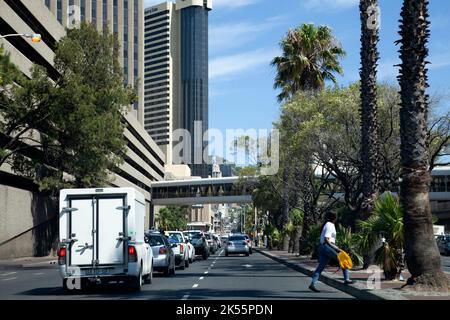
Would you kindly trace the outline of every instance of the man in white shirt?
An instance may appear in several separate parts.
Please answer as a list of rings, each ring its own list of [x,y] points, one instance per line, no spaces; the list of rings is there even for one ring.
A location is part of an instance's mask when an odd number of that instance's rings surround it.
[[[333,211],[329,211],[326,216],[326,222],[323,227],[320,238],[319,257],[319,264],[312,277],[312,281],[309,289],[315,292],[321,292],[316,288],[316,284],[318,281],[322,272],[328,264],[331,258],[337,259],[337,254],[342,251],[341,249],[336,246],[336,232],[335,223],[337,219],[337,214]],[[349,278],[349,272],[347,269],[343,269],[345,284],[349,284],[353,283]]]

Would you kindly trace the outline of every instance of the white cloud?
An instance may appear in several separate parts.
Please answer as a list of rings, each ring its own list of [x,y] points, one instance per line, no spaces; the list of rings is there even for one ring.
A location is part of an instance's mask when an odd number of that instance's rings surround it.
[[[253,40],[262,33],[274,27],[283,21],[283,17],[277,16],[268,19],[261,23],[255,23],[257,24],[246,22],[221,24],[216,26],[211,26],[209,30],[210,48],[212,52],[219,52],[230,48],[234,48]]]
[[[216,79],[238,74],[256,69],[258,67],[268,67],[273,58],[279,54],[279,50],[274,49],[268,50],[259,49],[257,50],[227,56],[219,57],[211,60],[209,64],[209,79]]]
[[[254,4],[260,0],[213,0],[213,8],[216,7],[233,8],[237,8]]]
[[[359,4],[359,0],[301,0],[301,4],[305,7],[311,9],[321,9],[325,10],[330,9],[345,9],[353,7],[358,5]]]

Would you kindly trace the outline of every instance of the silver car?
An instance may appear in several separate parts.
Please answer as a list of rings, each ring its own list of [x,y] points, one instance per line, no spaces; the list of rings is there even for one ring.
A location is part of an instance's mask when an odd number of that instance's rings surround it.
[[[175,274],[175,255],[171,245],[168,240],[167,237],[158,232],[149,232],[145,234],[148,239],[149,245],[151,246],[153,254],[153,270],[159,272],[163,272],[166,276]]]
[[[249,248],[248,244],[244,235],[232,235],[234,236],[230,236],[227,242],[225,249],[225,256],[227,256],[230,254],[244,254],[249,257]]]

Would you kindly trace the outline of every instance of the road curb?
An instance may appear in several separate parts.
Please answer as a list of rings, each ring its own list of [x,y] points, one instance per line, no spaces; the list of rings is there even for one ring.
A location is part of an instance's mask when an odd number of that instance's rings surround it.
[[[0,270],[9,270],[22,269],[26,270],[47,269],[56,269],[57,267],[57,263],[56,259],[51,261],[44,262],[25,264],[0,264]]]
[[[322,273],[320,281],[338,290],[346,293],[353,296],[358,299],[365,300],[407,300],[407,299],[397,294],[389,294],[367,289],[357,284],[345,285],[342,280],[337,277],[330,275]],[[278,257],[266,251],[255,248],[254,249],[258,252],[270,258],[295,270],[308,276],[312,276],[314,269],[310,267],[304,266],[295,261]]]

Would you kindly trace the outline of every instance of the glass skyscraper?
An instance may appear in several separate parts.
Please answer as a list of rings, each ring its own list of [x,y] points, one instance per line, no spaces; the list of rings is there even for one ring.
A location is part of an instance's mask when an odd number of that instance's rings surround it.
[[[212,8],[212,0],[179,0],[175,3],[167,2],[145,9],[145,50],[144,123],[147,131],[166,153],[168,163],[172,164],[172,132],[176,129],[187,129],[191,135],[190,156],[189,165],[193,176],[208,177],[208,168],[206,164],[196,164],[195,157],[196,152],[202,158],[206,142],[201,142],[201,148],[196,148],[194,141],[203,141],[203,134],[208,130],[208,13]],[[195,130],[194,126],[196,122],[202,125],[200,130]]]

